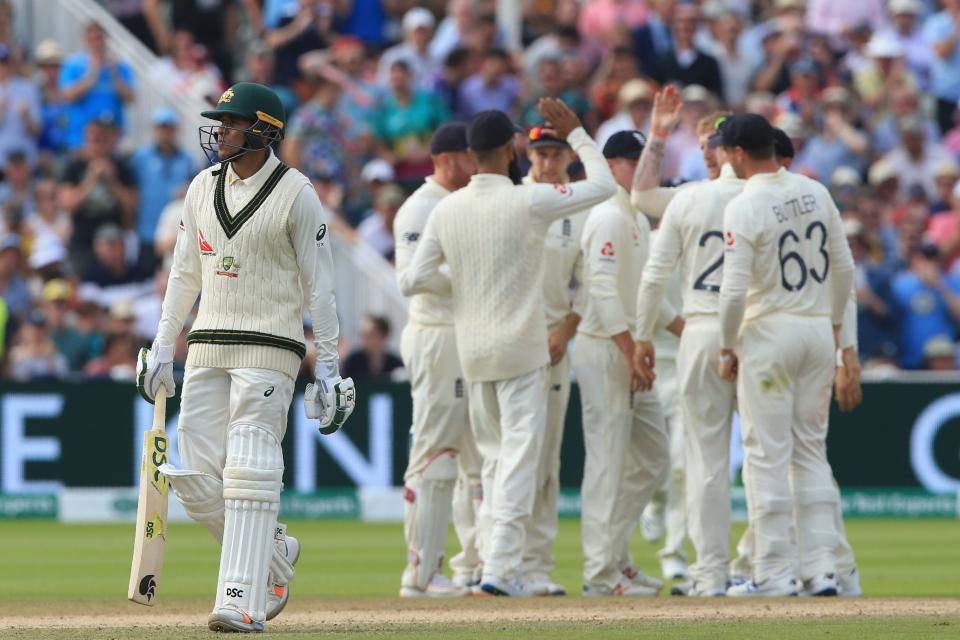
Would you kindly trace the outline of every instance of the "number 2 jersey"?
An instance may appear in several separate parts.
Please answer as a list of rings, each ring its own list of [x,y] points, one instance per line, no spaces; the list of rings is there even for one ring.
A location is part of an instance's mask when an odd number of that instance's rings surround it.
[[[724,215],[724,268],[720,299],[722,346],[732,348],[736,343],[741,320],[749,321],[773,313],[831,317],[833,325],[840,325],[851,290],[854,266],[838,211],[827,189],[815,180],[781,169],[774,173],[756,174],[746,181],[742,193],[728,203]]]
[[[659,310],[644,305],[644,301],[660,300],[671,276],[679,263],[681,280],[682,312],[684,317],[717,314],[724,255],[723,217],[726,204],[742,191],[745,181],[738,179],[729,164],[724,164],[717,179],[696,184],[679,190],[665,210],[644,271],[638,299],[637,316],[638,337],[643,340],[652,340]]]

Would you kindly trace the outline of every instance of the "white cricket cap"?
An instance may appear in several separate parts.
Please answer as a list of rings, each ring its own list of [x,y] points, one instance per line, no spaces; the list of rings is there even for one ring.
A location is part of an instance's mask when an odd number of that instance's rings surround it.
[[[405,14],[402,21],[403,32],[409,32],[421,27],[432,28],[435,26],[435,19],[432,13],[428,10],[422,7],[414,7]]]
[[[848,166],[840,166],[832,173],[830,181],[832,187],[836,188],[841,187],[859,187],[862,183],[860,175],[856,170]]]
[[[361,177],[364,182],[371,182],[375,181],[388,182],[392,182],[395,178],[395,173],[393,168],[389,163],[384,160],[379,158],[375,158],[367,163],[363,168],[361,172]]]
[[[865,52],[868,57],[875,58],[898,58],[904,56],[904,47],[899,41],[890,36],[882,35],[874,35],[867,44]]]
[[[921,15],[923,11],[923,6],[919,0],[889,0],[888,8],[890,15],[905,14]]]

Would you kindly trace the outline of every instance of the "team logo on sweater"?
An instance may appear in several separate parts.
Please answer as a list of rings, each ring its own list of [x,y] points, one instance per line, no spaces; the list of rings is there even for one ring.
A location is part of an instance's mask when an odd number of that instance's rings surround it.
[[[611,241],[606,241],[602,248],[600,252],[602,256],[607,257],[615,257],[615,252],[614,247]]]
[[[234,257],[230,256],[225,256],[218,262],[218,267],[216,271],[216,275],[237,278],[240,265],[236,262]]]
[[[572,189],[566,185],[558,183],[554,183],[553,188],[557,191],[563,196],[567,196],[572,194]]]
[[[216,255],[216,252],[212,245],[207,241],[202,230],[203,229],[198,228],[198,236],[199,250],[201,255],[210,256]]]

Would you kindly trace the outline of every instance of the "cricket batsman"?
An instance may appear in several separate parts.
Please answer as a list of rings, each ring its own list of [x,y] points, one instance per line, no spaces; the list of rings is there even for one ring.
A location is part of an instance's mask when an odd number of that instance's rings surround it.
[[[474,569],[479,563],[475,526],[457,522],[463,551],[457,561],[465,565],[466,584],[456,586],[442,575],[443,558],[458,475],[471,467],[476,477],[472,484],[479,484],[480,464],[467,419],[467,397],[457,349],[453,320],[453,306],[448,285],[443,293],[417,293],[411,298],[408,322],[402,334],[401,352],[410,377],[413,407],[412,443],[405,477],[405,535],[408,548],[408,563],[401,580],[400,596],[405,597],[454,597],[466,595]],[[476,164],[468,152],[466,124],[449,122],[434,132],[429,146],[435,171],[406,201],[398,212],[394,224],[397,276],[401,281],[412,260],[427,221],[436,204],[452,192],[464,187],[476,171]]]
[[[853,281],[853,262],[836,206],[826,189],[817,182],[782,169],[774,153],[774,130],[762,115],[742,114],[730,117],[720,129],[722,146],[737,175],[747,181],[741,194],[728,203],[724,217],[724,270],[720,293],[720,376],[737,384],[737,395],[743,423],[746,492],[755,547],[752,580],[727,590],[730,596],[779,596],[797,594],[791,527],[796,509],[797,544],[802,561],[799,576],[809,594],[837,595],[835,554],[839,538],[834,520],[837,492],[826,456],[827,417],[839,334]]]
[[[453,300],[457,347],[469,391],[470,420],[483,461],[483,488],[482,519],[491,523],[481,546],[483,562],[482,590],[495,595],[528,596],[522,567],[526,544],[526,523],[533,511],[537,466],[545,436],[549,353],[542,291],[544,274],[544,244],[550,223],[605,200],[615,193],[615,184],[602,157],[573,112],[560,101],[544,97],[537,106],[557,138],[565,139],[582,159],[588,178],[569,184],[522,184],[513,144],[516,128],[503,111],[482,111],[470,121],[466,138],[477,161],[478,171],[467,186],[441,200],[430,216],[413,261],[400,285],[404,295],[450,287]],[[449,279],[442,275],[439,266],[445,261],[450,267]]]
[[[258,632],[285,607],[301,546],[277,520],[284,465],[281,448],[297,372],[306,353],[302,320],[304,305],[310,310],[316,347],[315,383],[307,385],[304,401],[307,418],[318,419],[321,434],[338,431],[352,412],[356,398],[352,379],[340,379],[336,344],[339,330],[333,287],[333,267],[325,213],[308,178],[277,160],[270,146],[283,138],[285,114],[278,96],[266,86],[243,82],[224,91],[215,108],[201,113],[219,124],[200,127],[201,145],[214,166],[199,173],[189,185],[156,338],[151,348],[141,350],[138,360],[137,390],[152,403],[162,382],[170,396],[175,392],[172,365],[175,343],[199,294],[199,311],[186,340],[189,346],[178,427],[181,470],[166,464],[161,468],[190,517],[205,525],[222,547],[215,603],[207,624],[213,631]]]

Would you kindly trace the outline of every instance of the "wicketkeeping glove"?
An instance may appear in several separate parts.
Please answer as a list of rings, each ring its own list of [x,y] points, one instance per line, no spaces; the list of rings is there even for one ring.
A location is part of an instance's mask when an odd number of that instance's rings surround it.
[[[166,391],[166,397],[171,397],[175,395],[175,384],[173,376],[173,367],[174,345],[154,345],[149,349],[141,348],[137,359],[136,378],[136,386],[139,393],[147,402],[154,404],[159,385],[163,384]]]
[[[339,430],[349,417],[355,407],[356,393],[352,378],[343,379],[336,373],[336,366],[332,366],[326,363],[316,363],[316,383],[308,384],[305,390],[304,398],[305,414],[308,419],[320,419],[319,431],[325,435],[329,435]]]

